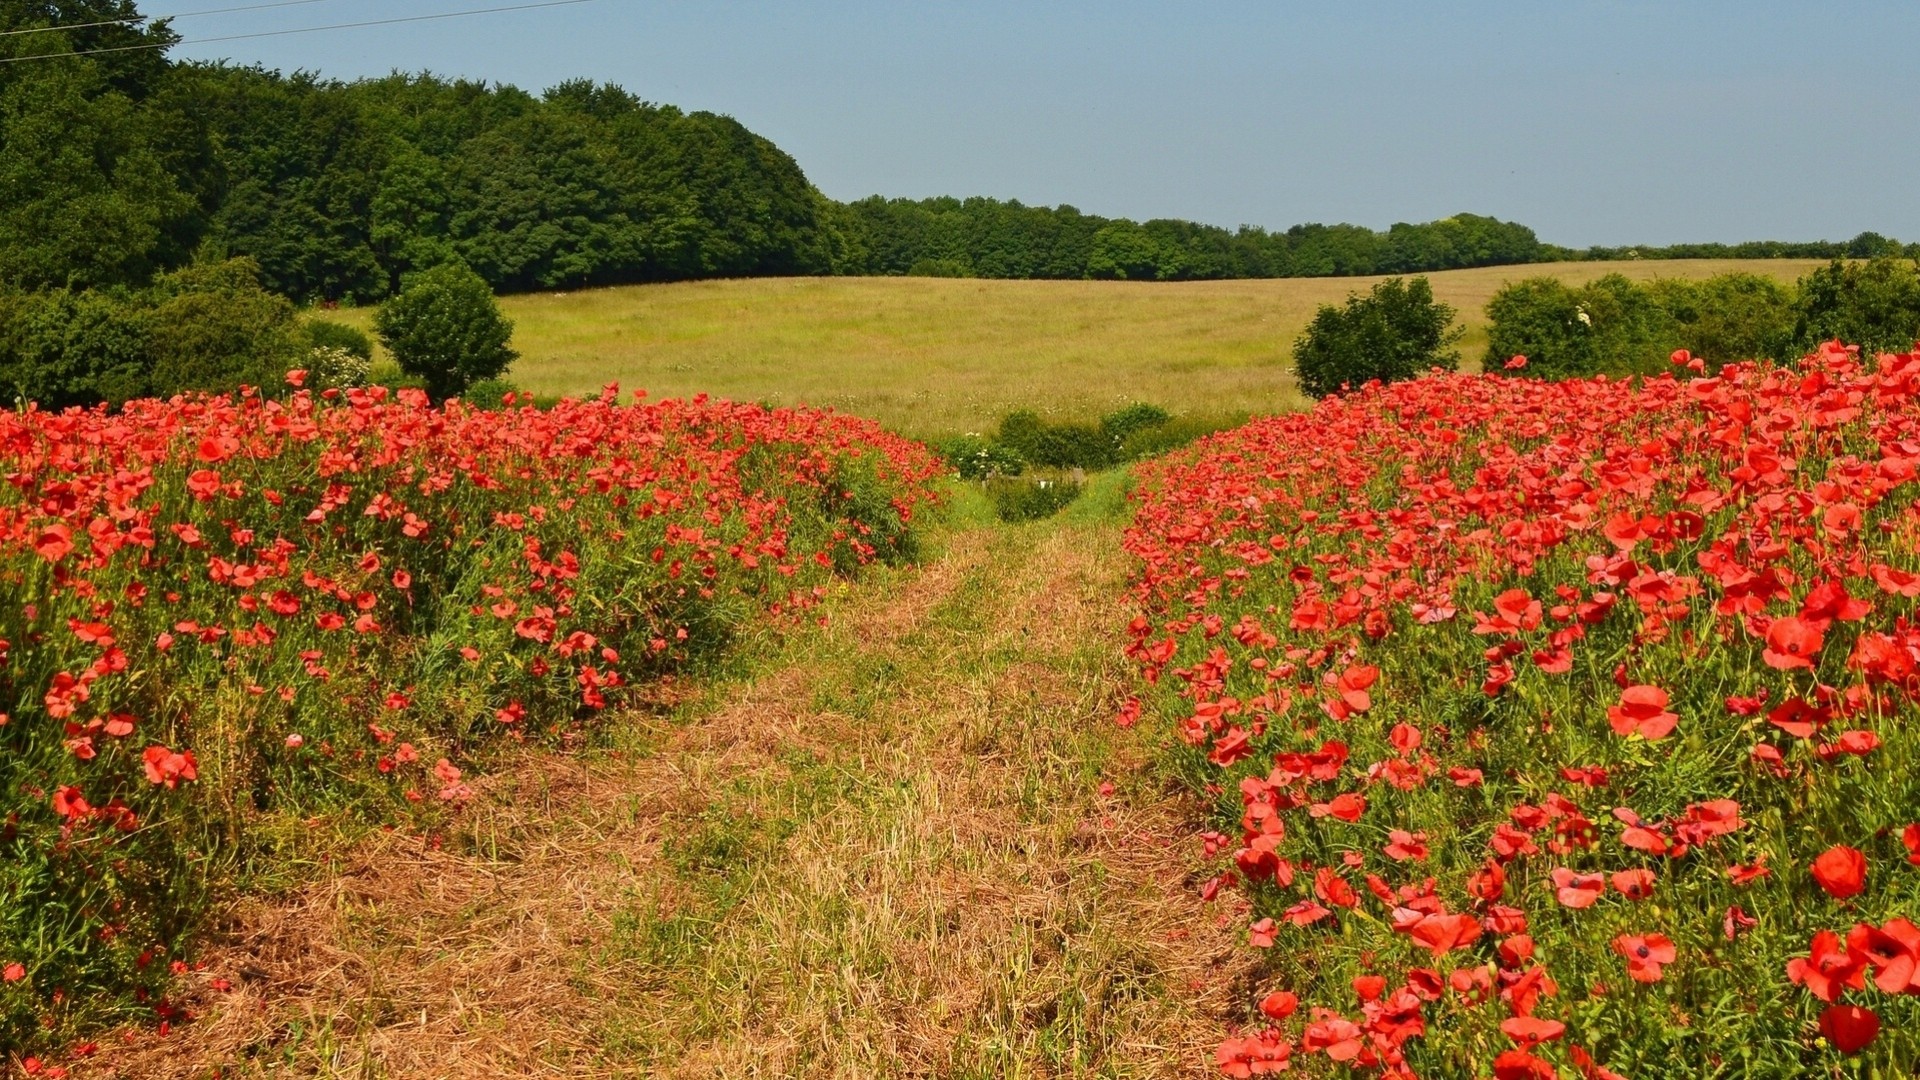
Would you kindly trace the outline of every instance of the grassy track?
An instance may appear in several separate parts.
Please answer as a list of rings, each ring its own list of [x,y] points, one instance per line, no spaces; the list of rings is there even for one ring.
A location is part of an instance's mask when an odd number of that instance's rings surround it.
[[[457,1076],[986,1077],[1203,1075],[1233,992],[1228,929],[1207,930],[1185,873],[1196,852],[1166,844],[1197,829],[1143,766],[1148,750],[1110,722],[1124,681],[1113,605],[1125,568],[1117,543],[1121,478],[1106,475],[1060,519],[1012,529],[988,523],[985,505],[965,502],[922,568],[886,572],[835,599],[829,629],[747,649],[752,675],[708,683],[690,700],[613,725],[611,745],[581,754],[534,753],[494,775],[444,850],[392,835],[353,845],[326,881],[246,908],[200,983],[230,979],[234,990],[201,995],[206,1017],[163,1040],[105,1047],[88,1074],[147,1077],[308,1075],[387,1078]]]
[[[1138,399],[1183,412],[1209,414],[1275,411],[1299,404],[1290,373],[1290,346],[1317,307],[1371,286],[1374,277],[1178,283],[999,281],[914,278],[719,280],[507,297],[523,359],[511,374],[522,386],[540,393],[590,394],[609,381],[669,397],[697,393],[786,404],[804,401],[870,416],[910,435],[987,429],[1011,407],[1045,407],[1060,414],[1089,416]],[[1485,346],[1483,306],[1503,282],[1546,273],[1581,283],[1606,273],[1697,278],[1742,269],[1793,281],[1817,263],[1802,261],[1687,260],[1504,267],[1428,274],[1438,298],[1457,307],[1469,332],[1462,353],[1474,359]],[[365,326],[370,312],[340,313]]]

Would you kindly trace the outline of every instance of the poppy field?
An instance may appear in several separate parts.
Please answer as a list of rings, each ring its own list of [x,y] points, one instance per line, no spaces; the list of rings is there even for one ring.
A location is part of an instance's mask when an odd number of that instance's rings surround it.
[[[1920,1064],[1920,744],[1912,727],[1920,670],[1920,354],[1869,357],[1835,344],[1792,365],[1739,364],[1711,373],[1682,353],[1667,378],[1546,383],[1515,374],[1439,375],[1329,398],[1310,412],[1264,419],[1138,469],[1137,515],[1125,542],[1136,563],[1130,653],[1148,685],[1120,719],[1163,714],[1175,731],[1177,767],[1218,811],[1202,842],[1210,870],[1201,891],[1260,958],[1239,1021],[1217,1048],[1221,1074],[1551,1077],[1910,1075]]]
[[[612,387],[596,399],[491,411],[378,389],[133,402],[122,410],[0,412],[0,799],[0,1040],[47,1046],[114,1014],[178,1023],[168,978],[191,965],[193,935],[240,865],[271,854],[285,823],[342,813],[428,832],[466,801],[488,745],[571,740],[630,686],[708,656],[752,624],[808,624],[834,576],[913,553],[917,513],[933,501],[934,456],[870,422],[827,412],[688,400],[621,402]]]

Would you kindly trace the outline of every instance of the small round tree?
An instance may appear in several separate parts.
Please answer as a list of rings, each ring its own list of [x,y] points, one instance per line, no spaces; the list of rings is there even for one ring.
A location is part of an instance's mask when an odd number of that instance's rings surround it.
[[[1449,349],[1465,331],[1453,326],[1454,308],[1434,300],[1429,283],[1423,276],[1407,281],[1396,277],[1376,284],[1368,296],[1351,295],[1343,308],[1324,304],[1294,347],[1296,374],[1302,389],[1316,398],[1376,379],[1385,382],[1407,379],[1431,367],[1456,368],[1459,354]]]
[[[475,381],[498,377],[519,355],[509,347],[513,326],[502,314],[488,284],[464,264],[452,263],[435,267],[411,276],[402,292],[381,305],[374,322],[376,332],[403,371],[423,380],[429,393],[437,399],[457,396]]]

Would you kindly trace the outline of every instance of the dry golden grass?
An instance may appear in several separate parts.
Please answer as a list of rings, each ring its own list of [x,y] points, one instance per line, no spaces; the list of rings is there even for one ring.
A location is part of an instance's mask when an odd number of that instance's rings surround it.
[[[986,429],[1009,409],[1031,407],[1089,417],[1138,399],[1199,414],[1276,411],[1301,404],[1290,374],[1290,346],[1318,307],[1371,287],[1377,277],[1172,283],[962,280],[921,278],[803,278],[697,282],[506,297],[522,359],[510,376],[539,394],[586,394],[611,381],[666,397],[698,393],[783,404],[805,402],[867,415],[916,436]],[[1818,263],[1792,260],[1678,260],[1501,267],[1429,274],[1436,296],[1459,310],[1468,333],[1462,354],[1473,361],[1485,347],[1484,304],[1504,282],[1551,274],[1578,284],[1615,271],[1640,280],[1659,276],[1698,278],[1740,269],[1793,281]],[[339,313],[364,327],[372,316],[365,310]]]
[[[1172,798],[1144,767],[1145,747],[1113,726],[1120,644],[1110,601],[1125,570],[1111,523],[1056,522],[1017,529],[962,529],[937,559],[841,597],[832,628],[793,641],[755,677],[670,713],[622,719],[620,748],[584,759],[533,753],[486,783],[443,850],[392,834],[356,846],[334,874],[287,897],[244,903],[200,980],[199,1019],[166,1038],[107,1039],[82,1077],[337,1076],[1031,1077],[1208,1075],[1212,1041],[1246,999],[1229,922],[1194,898],[1190,847],[1169,842],[1195,831],[1199,809]]]

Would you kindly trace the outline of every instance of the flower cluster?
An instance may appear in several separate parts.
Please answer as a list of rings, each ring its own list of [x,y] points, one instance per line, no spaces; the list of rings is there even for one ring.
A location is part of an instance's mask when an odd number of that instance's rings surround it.
[[[1264,979],[1217,1060],[1226,1076],[1257,1076],[1330,1060],[1372,1075],[1524,1077],[1686,1075],[1803,1075],[1831,1068],[1833,1054],[1871,1054],[1900,1074],[1915,1069],[1915,916],[1920,914],[1920,773],[1910,724],[1920,689],[1920,353],[1866,358],[1836,343],[1793,365],[1730,365],[1714,377],[1672,377],[1544,383],[1496,374],[1429,377],[1328,399],[1308,413],[1262,420],[1140,469],[1139,513],[1126,541],[1138,565],[1129,651],[1150,687],[1123,720],[1156,706],[1175,725],[1180,766],[1220,804],[1220,824],[1201,838],[1221,867],[1201,891],[1245,917]]]
[[[929,452],[868,422],[829,413],[693,400],[622,404],[611,388],[597,399],[489,412],[374,388],[129,403],[122,411],[0,412],[0,739],[7,853],[0,877],[9,912],[0,922],[0,1040],[19,1037],[59,1008],[86,1008],[102,986],[153,991],[195,921],[215,863],[247,845],[247,827],[264,813],[305,814],[345,806],[427,814],[471,796],[462,765],[486,741],[554,735],[614,703],[623,687],[727,641],[753,619],[807,620],[833,575],[905,553],[939,467]]]

